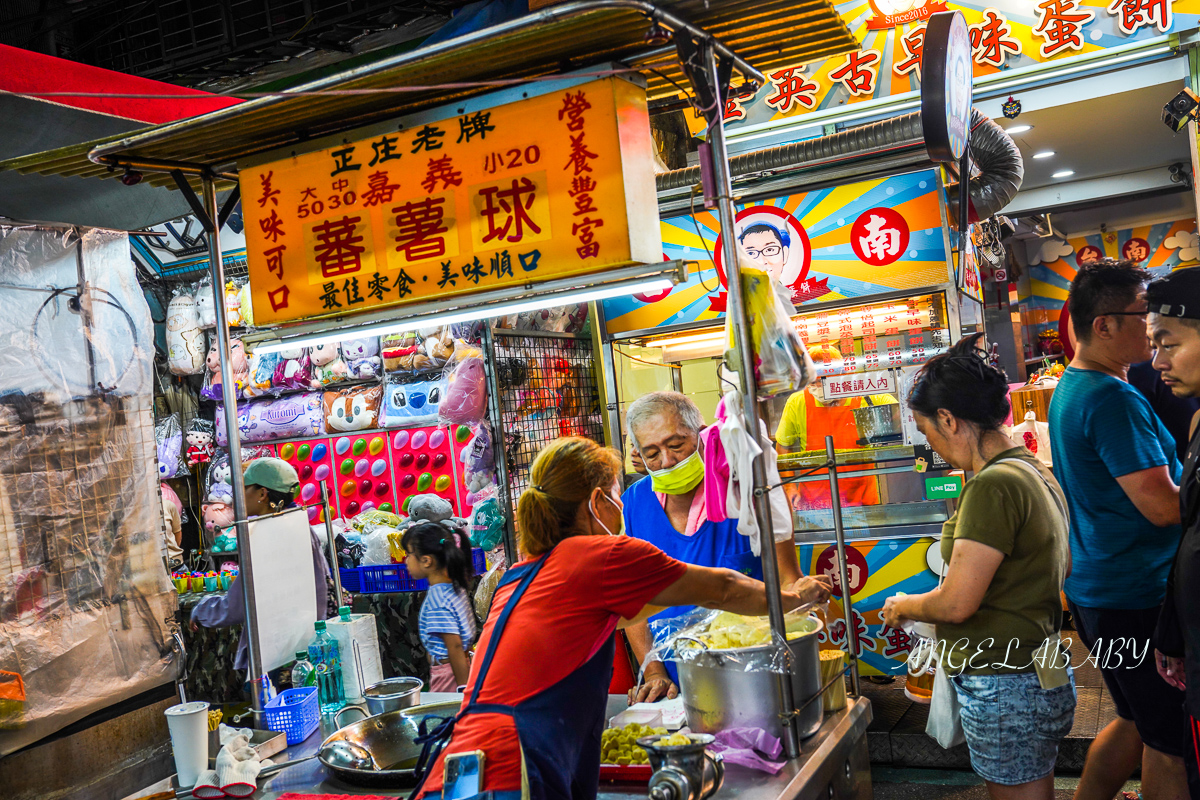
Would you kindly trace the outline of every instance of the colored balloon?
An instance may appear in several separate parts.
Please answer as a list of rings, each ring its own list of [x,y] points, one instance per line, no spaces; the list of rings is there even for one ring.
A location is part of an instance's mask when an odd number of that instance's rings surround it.
[[[378,455],[384,449],[385,443],[384,437],[380,436],[376,436],[370,441],[369,448],[370,455]]]
[[[375,496],[380,497],[387,495],[390,491],[390,487],[388,483],[384,482],[380,482],[375,485],[374,490]]]
[[[341,437],[336,440],[334,447],[335,454],[339,455],[344,455],[349,449],[351,444],[348,437]]]
[[[308,518],[310,523],[314,523],[318,521],[320,510],[318,507],[311,507],[307,509]]]
[[[360,505],[358,501],[351,501],[347,507],[347,511],[350,516],[354,516],[358,513],[360,509]]]
[[[404,447],[408,444],[410,436],[409,431],[404,430],[396,433],[393,438],[393,445],[394,449],[400,449]]]
[[[416,480],[415,476],[411,474],[407,474],[402,477],[401,482],[401,487],[404,489],[409,489],[415,484]]]
[[[436,480],[435,485],[435,489],[440,492],[447,491],[451,485],[451,478],[447,475],[441,475]]]
[[[429,447],[432,449],[437,449],[441,447],[445,440],[446,436],[445,431],[439,428],[430,433],[429,438]]]
[[[441,468],[447,463],[447,456],[443,453],[437,453],[432,460],[432,465],[436,470]]]
[[[328,452],[327,446],[323,443],[319,443],[312,448],[311,459],[314,462],[318,462],[324,460]]]
[[[374,460],[371,465],[371,474],[376,477],[382,476],[387,470],[387,464],[386,460],[380,458]]]
[[[301,500],[307,503],[313,499],[317,492],[317,488],[315,484],[310,483],[303,486],[301,493]]]
[[[312,476],[314,471],[311,464],[304,464],[300,469],[299,473],[301,480],[308,481]]]
[[[421,474],[418,480],[417,485],[418,490],[422,492],[428,491],[428,489],[433,485],[433,477],[430,473],[426,472]]]
[[[412,437],[412,448],[419,448],[424,447],[428,439],[428,434],[423,430],[417,430]]]
[[[394,507],[391,503],[383,503],[379,506],[379,510],[386,512],[392,512]]]
[[[362,512],[366,512],[375,508],[375,504],[374,501],[367,501],[362,504],[361,509]]]
[[[361,493],[366,494],[370,492],[372,487],[372,482],[370,478],[365,478],[359,481],[359,488]]]
[[[340,492],[343,497],[348,497],[354,494],[356,490],[356,483],[352,480],[347,480],[342,484]]]
[[[328,478],[331,471],[329,465],[325,464],[321,464],[316,469],[314,473],[315,478],[322,481]]]
[[[298,460],[303,461],[307,459],[311,451],[310,445],[306,444],[301,444],[297,451],[297,456]]]
[[[429,463],[430,459],[427,453],[422,453],[416,457],[416,465],[419,469],[423,469],[427,467]]]
[[[412,496],[410,495],[405,497],[401,504],[401,508],[404,513],[407,514]]]
[[[351,458],[346,458],[341,463],[339,467],[339,472],[344,476],[350,476],[354,470],[354,460]]]
[[[295,452],[295,446],[291,443],[287,443],[282,446],[280,450],[280,458],[287,460],[291,460]]]
[[[414,461],[413,453],[407,452],[402,454],[399,460],[399,463],[402,468],[410,468]]]
[[[458,425],[455,430],[455,438],[460,443],[464,443],[469,440],[472,434],[470,428],[465,425]]]
[[[358,456],[366,452],[367,446],[367,441],[360,439],[353,443],[352,449],[353,455]]]
[[[360,478],[366,475],[370,468],[370,462],[366,459],[360,459],[355,463],[354,472],[355,476]]]

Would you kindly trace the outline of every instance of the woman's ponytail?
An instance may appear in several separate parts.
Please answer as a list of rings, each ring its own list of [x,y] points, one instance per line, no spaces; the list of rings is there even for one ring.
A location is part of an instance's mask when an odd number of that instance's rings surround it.
[[[530,469],[530,486],[522,494],[517,505],[518,547],[525,556],[537,556],[549,551],[562,540],[576,533],[575,527],[579,506],[589,500],[594,489],[599,487],[608,492],[620,474],[621,460],[614,450],[582,437],[562,437],[551,442],[539,452]]]

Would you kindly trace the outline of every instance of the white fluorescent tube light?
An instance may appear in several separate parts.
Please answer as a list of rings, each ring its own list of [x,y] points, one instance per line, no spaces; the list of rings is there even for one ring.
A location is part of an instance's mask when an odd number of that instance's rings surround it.
[[[269,341],[250,347],[251,352],[265,354],[370,336],[380,336],[423,328],[507,315],[556,306],[600,300],[637,293],[650,293],[673,287],[674,283],[667,276],[574,292],[546,295],[530,300],[483,306],[402,320],[391,321],[357,328],[347,327],[335,332],[299,336],[292,339]]]
[[[688,334],[676,336],[668,336],[652,339],[647,342],[647,346],[656,347],[670,346],[708,341],[722,338],[724,334],[724,330],[717,330],[704,333]]]

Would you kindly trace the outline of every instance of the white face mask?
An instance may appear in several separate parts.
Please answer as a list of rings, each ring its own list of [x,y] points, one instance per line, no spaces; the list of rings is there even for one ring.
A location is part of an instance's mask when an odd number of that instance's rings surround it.
[[[623,525],[624,527],[623,514],[621,516],[621,526],[615,534],[601,521],[591,501],[589,503],[589,512],[592,516],[595,522],[610,536],[617,536],[624,535]],[[606,494],[602,496],[615,505],[618,509],[623,511],[623,505],[614,500]]]

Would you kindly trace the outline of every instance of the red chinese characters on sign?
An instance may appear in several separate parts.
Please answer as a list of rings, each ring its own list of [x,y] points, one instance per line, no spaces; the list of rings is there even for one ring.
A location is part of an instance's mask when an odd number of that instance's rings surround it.
[[[869,577],[869,572],[866,560],[860,551],[848,544],[845,549],[847,578],[851,589],[851,596],[858,593],[866,584]],[[832,594],[840,598],[844,594],[841,585],[840,571],[836,546],[829,546],[821,553],[816,562],[815,569],[817,573],[830,576],[833,582]]]
[[[853,97],[874,94],[878,69],[876,65],[881,61],[880,52],[873,50],[849,52],[844,58],[842,64],[834,71],[830,73],[830,79],[841,82]]]
[[[906,55],[904,59],[895,63],[892,71],[898,76],[907,76],[912,72],[919,81],[922,74],[920,68],[926,30],[926,25],[921,25],[907,32],[900,41]]]
[[[893,263],[900,259],[909,244],[910,232],[907,222],[899,213],[890,208],[878,207],[866,211],[857,218],[851,229],[850,237],[853,250],[860,260],[873,266],[885,266]]]
[[[723,115],[723,121],[731,121],[745,119],[747,114],[743,106],[743,102],[741,98],[732,97],[727,99]]]
[[[312,230],[316,240],[313,256],[324,278],[328,278],[355,273],[361,270],[361,257],[366,248],[360,244],[365,238],[361,235],[356,235],[358,227],[362,220],[360,216],[351,217],[347,215],[339,219],[330,219],[313,226]]]
[[[817,102],[816,95],[820,87],[801,74],[803,66],[787,68],[768,75],[773,91],[764,101],[767,105],[784,114],[789,113],[795,104],[799,104],[808,109],[814,108]]]
[[[855,651],[856,657],[861,657],[864,649],[876,652],[878,648],[878,643],[874,637],[869,636],[869,630],[864,618],[858,610],[854,609],[852,613],[856,643]],[[846,644],[848,636],[847,627],[844,619],[839,618],[831,620],[827,626],[828,632],[828,641],[836,645],[842,646]],[[826,641],[824,637],[826,632],[822,631],[818,636],[818,641]]]
[[[1047,0],[1036,6],[1039,18],[1032,31],[1044,39],[1040,47],[1041,58],[1049,58],[1066,50],[1082,50],[1084,43],[1082,33],[1083,26],[1095,18],[1095,12],[1080,9],[1081,0]]]
[[[1107,9],[1109,13],[1118,17],[1118,26],[1125,35],[1132,35],[1143,27],[1155,27],[1161,34],[1170,31],[1173,23],[1171,0],[1112,0]]]
[[[443,256],[446,252],[446,244],[444,236],[449,230],[444,224],[445,210],[445,197],[430,197],[420,200],[410,201],[391,210],[395,217],[396,233],[395,238],[397,251],[402,253],[410,261],[420,261]]]
[[[454,169],[451,156],[447,155],[439,158],[429,158],[426,177],[421,184],[427,194],[432,194],[440,181],[443,190],[448,189],[452,186],[460,186],[462,182],[462,173]]]
[[[575,94],[567,92],[563,99],[563,104],[558,113],[559,120],[564,122],[570,138],[572,156],[564,169],[572,169],[574,176],[569,194],[575,205],[573,216],[581,218],[572,224],[572,236],[576,237],[580,244],[575,250],[580,260],[599,256],[600,245],[595,239],[594,229],[602,227],[604,222],[595,205],[592,195],[599,186],[593,175],[589,160],[597,157],[589,151],[584,143],[586,121],[583,113],[592,107],[582,91]]]
[[[1001,68],[1005,63],[1009,54],[1014,56],[1022,54],[1021,42],[1011,36],[1012,30],[1010,23],[1004,15],[995,9],[988,8],[984,12],[982,22],[969,27],[969,34],[973,52],[973,58],[976,63]]]
[[[1151,255],[1152,251],[1148,242],[1142,238],[1134,237],[1126,241],[1123,245],[1121,249],[1122,258],[1137,263],[1144,261]]]
[[[1088,245],[1079,249],[1076,253],[1075,257],[1076,265],[1079,267],[1086,263],[1100,260],[1105,256],[1098,246]]]
[[[877,635],[884,641],[883,657],[888,658],[896,658],[905,656],[913,650],[914,640],[905,630],[882,625]]]
[[[529,214],[535,199],[536,185],[526,177],[512,179],[509,187],[489,186],[479,190],[479,196],[483,198],[481,213],[486,222],[487,231],[481,240],[485,243],[493,241],[517,243],[523,240],[526,229],[538,234],[542,231]]]
[[[380,204],[392,202],[393,195],[400,188],[400,184],[393,184],[389,182],[389,177],[386,172],[378,171],[370,175],[368,179],[368,189],[362,194],[363,207],[373,207]]]
[[[274,174],[273,169],[260,176],[260,181],[262,192],[258,200],[259,207],[263,208],[269,200],[273,205],[278,206],[278,195],[282,192],[272,188],[272,182]]]

